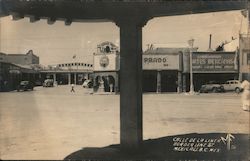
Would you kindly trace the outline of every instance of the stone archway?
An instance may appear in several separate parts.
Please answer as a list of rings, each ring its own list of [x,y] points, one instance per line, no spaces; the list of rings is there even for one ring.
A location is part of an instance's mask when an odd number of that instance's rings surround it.
[[[115,88],[116,84],[114,76],[110,75],[108,75],[109,83],[109,89],[110,87],[109,92],[115,92]]]

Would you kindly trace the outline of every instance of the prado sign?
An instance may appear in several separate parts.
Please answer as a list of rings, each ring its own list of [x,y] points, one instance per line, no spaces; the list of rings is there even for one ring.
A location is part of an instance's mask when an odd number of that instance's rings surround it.
[[[180,69],[179,62],[179,55],[177,54],[175,55],[143,55],[143,70],[178,70]]]

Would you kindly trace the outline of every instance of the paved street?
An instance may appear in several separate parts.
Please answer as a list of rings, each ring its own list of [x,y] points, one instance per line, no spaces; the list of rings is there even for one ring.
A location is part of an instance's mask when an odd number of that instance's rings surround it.
[[[35,87],[34,91],[22,92],[12,92],[0,93],[0,159],[62,159],[71,153],[85,147],[101,147],[119,143],[119,95],[98,95],[88,94],[92,91],[76,85],[76,93],[70,93],[70,86],[59,86],[52,88]],[[199,133],[249,133],[249,112],[246,112],[241,109],[240,95],[233,93],[202,94],[193,96],[182,94],[166,93],[168,94],[154,94],[152,93],[143,95],[143,125],[144,139],[155,138],[180,134]]]

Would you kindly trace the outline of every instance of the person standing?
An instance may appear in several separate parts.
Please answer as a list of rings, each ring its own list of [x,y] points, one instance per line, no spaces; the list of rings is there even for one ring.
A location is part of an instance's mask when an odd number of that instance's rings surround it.
[[[241,99],[242,99],[242,107],[244,111],[250,111],[250,83],[246,80],[242,82],[241,87],[244,91],[243,91]]]
[[[71,92],[75,92],[74,88],[74,84],[71,84]]]

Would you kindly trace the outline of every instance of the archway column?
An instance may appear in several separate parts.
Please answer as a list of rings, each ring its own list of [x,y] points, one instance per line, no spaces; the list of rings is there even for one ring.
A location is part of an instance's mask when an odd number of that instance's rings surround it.
[[[116,23],[120,28],[120,139],[121,147],[127,149],[131,150],[139,148],[141,144],[143,139],[143,135],[142,112],[142,27],[144,26],[146,21],[137,20],[137,19],[131,17],[127,19],[120,19],[118,23]]]
[[[68,85],[72,84],[71,83],[71,73],[69,71],[68,76]]]
[[[53,79],[54,85],[58,83],[55,82],[57,81],[56,74],[57,73],[53,73]]]
[[[74,83],[76,86],[77,82],[77,73],[75,71],[74,76]]]

